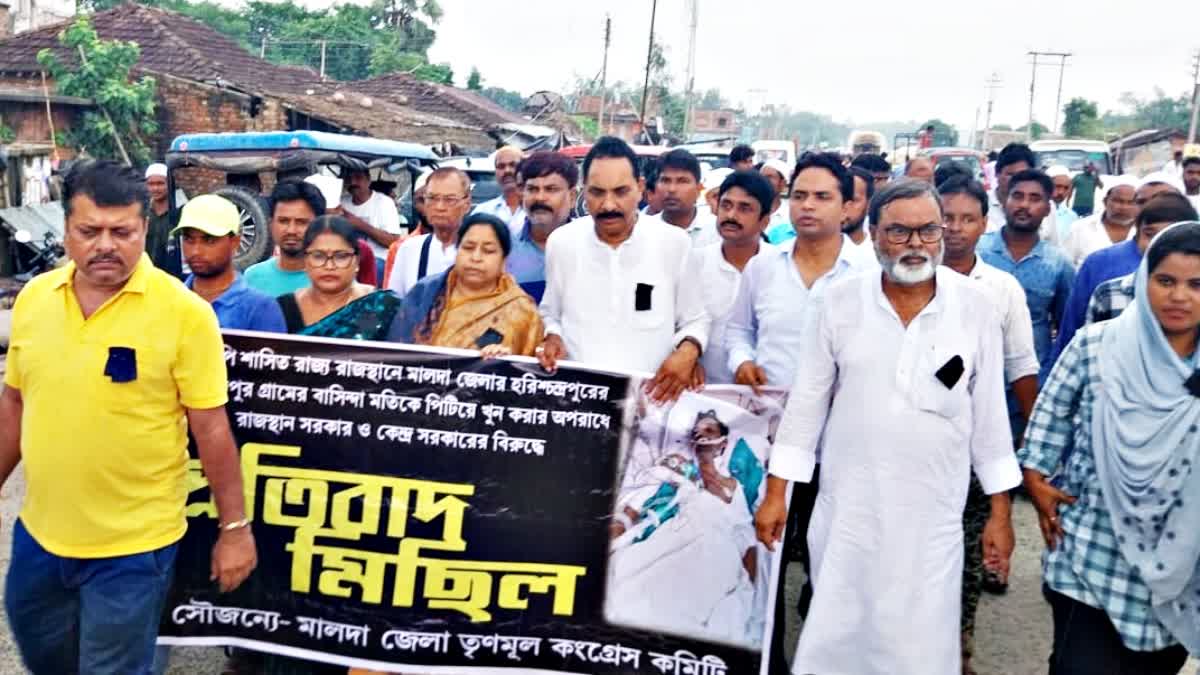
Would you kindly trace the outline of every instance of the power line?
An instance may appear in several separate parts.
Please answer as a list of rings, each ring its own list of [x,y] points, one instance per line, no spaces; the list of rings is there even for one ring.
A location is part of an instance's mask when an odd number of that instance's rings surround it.
[[[1032,69],[1030,87],[1029,114],[1026,135],[1028,141],[1033,139],[1034,108],[1037,70],[1039,65],[1053,65],[1049,63],[1039,63],[1039,57],[1060,57],[1060,72],[1058,92],[1058,98],[1056,102],[1055,127],[1057,127],[1058,119],[1058,108],[1061,101],[1061,95],[1063,76],[1066,64],[1066,59],[1073,54],[1065,52],[1031,51],[1026,54],[1032,57]]]
[[[986,150],[990,150],[990,141],[991,123],[996,90],[1001,88],[1002,80],[996,72],[993,72],[990,77],[985,83],[987,85],[988,93],[987,105],[983,135],[983,144],[982,149]]]
[[[1192,79],[1193,83],[1192,111],[1188,135],[1188,143],[1195,143],[1197,134],[1198,118],[1200,118],[1200,49],[1196,49],[1193,59]]]

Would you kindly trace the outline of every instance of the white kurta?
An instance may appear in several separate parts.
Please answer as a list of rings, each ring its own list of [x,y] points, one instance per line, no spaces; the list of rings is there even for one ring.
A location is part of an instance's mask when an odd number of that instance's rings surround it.
[[[1079,220],[1072,224],[1071,230],[1062,245],[1063,250],[1068,255],[1077,271],[1088,256],[1098,251],[1115,245],[1111,239],[1102,221],[1104,210]],[[1126,240],[1133,238],[1136,234],[1136,227],[1130,227]]]
[[[828,675],[958,675],[960,671],[960,603],[963,556],[962,515],[972,468],[989,494],[1009,489],[1021,482],[1006,414],[1000,323],[990,300],[975,283],[946,268],[938,268],[936,297],[906,328],[882,292],[880,274],[861,275],[832,285],[814,309],[808,327],[810,348],[797,375],[771,457],[771,474],[793,481],[810,481],[819,443],[823,447],[821,484],[808,535],[815,595],[797,650],[792,672]],[[954,356],[962,357],[964,372],[950,389],[934,376]]]

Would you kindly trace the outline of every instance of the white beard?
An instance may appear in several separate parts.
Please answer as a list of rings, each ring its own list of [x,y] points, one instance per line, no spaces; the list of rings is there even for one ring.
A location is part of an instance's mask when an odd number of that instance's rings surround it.
[[[882,267],[888,278],[899,285],[910,286],[927,282],[935,276],[937,267],[941,264],[944,256],[944,245],[939,247],[939,251],[937,257],[930,257],[925,251],[907,251],[896,259],[889,258],[877,247],[876,251]],[[899,259],[910,255],[920,256],[925,260],[919,265],[913,266],[900,263]]]

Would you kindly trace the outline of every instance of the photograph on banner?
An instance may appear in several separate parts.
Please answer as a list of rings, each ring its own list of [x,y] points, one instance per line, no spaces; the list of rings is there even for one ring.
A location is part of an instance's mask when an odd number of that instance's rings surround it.
[[[755,538],[754,513],[765,494],[769,451],[782,415],[785,394],[777,392],[756,396],[746,388],[726,386],[684,393],[676,403],[655,405],[642,393],[636,397],[627,432],[630,441],[623,444],[613,516],[605,617],[614,624],[714,641],[754,650],[761,649],[766,623],[771,574],[771,553]]]
[[[235,593],[220,594],[210,581],[208,555],[217,537],[216,512],[198,459],[191,462],[188,525],[160,629],[160,644],[239,647],[262,653],[275,672],[295,661],[326,663],[378,672],[437,673],[551,672],[577,674],[760,673],[769,565],[765,552],[753,543],[752,510],[762,496],[766,453],[783,404],[779,399],[757,398],[741,387],[714,388],[662,408],[649,403],[637,375],[562,365],[553,375],[521,359],[484,360],[467,352],[348,341],[230,332],[225,334],[230,396],[227,410],[240,452],[245,491],[259,553],[259,567]],[[706,592],[676,593],[671,585],[689,579]],[[642,593],[648,605],[623,601]]]

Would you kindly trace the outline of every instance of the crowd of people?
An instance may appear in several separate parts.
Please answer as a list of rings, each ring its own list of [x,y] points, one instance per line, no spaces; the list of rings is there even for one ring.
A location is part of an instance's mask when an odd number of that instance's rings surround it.
[[[1192,511],[1200,507],[1200,456],[1200,221],[1200,157],[1183,160],[1179,172],[1110,179],[1040,165],[1028,146],[1012,144],[997,154],[991,191],[968,172],[913,158],[895,180],[884,156],[805,153],[793,167],[735,148],[731,168],[707,172],[690,152],[675,148],[647,167],[622,140],[605,136],[594,144],[581,165],[556,152],[502,148],[494,158],[501,196],[472,209],[469,176],[454,167],[428,171],[414,185],[415,228],[402,233],[394,200],[372,190],[367,172],[278,182],[267,199],[274,256],[239,273],[233,262],[240,243],[238,209],[217,194],[195,197],[172,219],[165,210],[165,166],[138,173],[111,162],[80,163],[64,180],[65,244],[71,263],[34,279],[17,299],[0,412],[0,482],[24,461],[28,493],[15,529],[5,604],[21,655],[31,671],[141,673],[166,665],[153,644],[176,546],[184,528],[186,429],[194,435],[221,517],[212,573],[223,589],[234,589],[255,569],[256,556],[229,422],[221,328],[471,349],[485,357],[532,356],[550,373],[563,361],[647,374],[647,395],[661,403],[714,382],[791,390],[755,521],[759,541],[804,565],[808,579],[798,609],[777,601],[771,668],[784,673],[783,628],[794,610],[805,618],[792,673],[970,673],[975,605],[983,588],[1003,592],[1014,544],[1010,491],[1024,483],[1046,541],[1043,590],[1055,618],[1050,674],[1175,674],[1200,646],[1200,541]],[[588,215],[573,219],[579,189]],[[1104,190],[1095,214],[1087,197]]]

